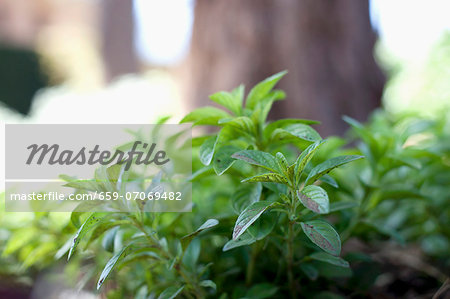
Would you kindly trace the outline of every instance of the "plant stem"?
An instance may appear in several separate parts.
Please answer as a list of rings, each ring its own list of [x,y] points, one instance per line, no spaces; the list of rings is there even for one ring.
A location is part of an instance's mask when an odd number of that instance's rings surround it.
[[[259,245],[257,241],[251,248],[251,255],[250,260],[247,266],[246,277],[246,285],[249,286],[252,284],[254,271],[257,258],[257,257],[259,253]]]
[[[184,272],[180,264],[176,264],[175,268],[180,275],[186,283],[186,284],[190,285],[195,296],[195,298],[204,298],[204,295],[202,291],[192,279],[185,273]],[[192,297],[189,293],[189,297],[192,298]]]
[[[288,231],[287,250],[287,270],[289,287],[292,299],[293,298],[297,298],[296,293],[296,289],[293,272],[294,256],[294,249],[293,251],[294,243],[294,223],[290,218],[289,221]]]

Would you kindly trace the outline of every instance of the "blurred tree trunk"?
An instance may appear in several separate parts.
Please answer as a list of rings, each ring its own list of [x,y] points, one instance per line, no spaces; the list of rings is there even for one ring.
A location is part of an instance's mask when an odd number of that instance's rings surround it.
[[[213,0],[196,0],[193,37],[189,61],[190,89],[189,95],[196,106],[204,105],[209,94],[219,90],[229,90],[242,82],[249,87],[268,76],[284,69],[290,72],[280,83],[278,87],[285,90],[288,96],[286,100],[275,104],[272,117],[285,117],[312,118],[322,122],[318,129],[325,136],[332,134],[342,134],[348,126],[340,118],[345,114],[364,121],[371,110],[379,106],[385,79],[373,56],[373,49],[376,38],[370,23],[368,0],[342,0],[338,1],[320,0]]]
[[[106,80],[110,81],[118,76],[130,73],[136,73],[138,70],[138,64],[136,54],[134,48],[134,37],[133,4],[133,0],[102,0],[101,4],[102,22],[101,26],[102,34],[102,54],[105,67],[105,72]]]

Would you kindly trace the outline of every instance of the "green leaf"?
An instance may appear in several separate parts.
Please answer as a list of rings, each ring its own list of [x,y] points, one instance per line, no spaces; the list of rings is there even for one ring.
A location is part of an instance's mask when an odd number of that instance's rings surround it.
[[[253,136],[256,134],[256,127],[254,123],[249,117],[245,116],[241,116],[239,117],[223,119],[218,123],[221,124],[225,124],[231,127],[240,132]]]
[[[371,131],[364,127],[365,126],[356,120],[347,116],[342,116],[343,120],[353,127],[353,129],[356,133],[364,142],[367,145],[371,155],[372,157],[373,155],[376,161],[381,154],[379,146],[377,141],[374,137]]]
[[[119,260],[120,259],[122,258],[124,253],[128,248],[129,247],[124,247],[122,250],[117,253],[108,261],[103,270],[100,276],[99,280],[97,284],[97,290],[100,289],[100,288],[115,266]]]
[[[348,155],[346,156],[341,156],[333,158],[330,159],[318,165],[312,169],[307,178],[305,182],[305,184],[313,183],[318,179],[332,170],[340,166],[359,159],[363,158],[363,156],[355,155]]]
[[[259,283],[261,284],[257,284],[250,288],[246,294],[246,298],[259,299],[270,298],[274,296],[277,292],[278,291],[278,287],[272,284],[268,283]]]
[[[274,201],[270,201],[266,200],[267,201],[259,201],[252,204],[245,209],[239,216],[236,222],[235,226],[233,230],[233,239],[235,240],[242,234],[246,231],[248,227],[256,221],[261,215],[264,211],[274,204]]]
[[[32,227],[29,229],[21,229],[14,232],[9,239],[6,244],[3,251],[2,256],[6,257],[7,256],[22,248],[33,241],[37,236],[38,238],[37,231]]]
[[[339,202],[335,202],[330,204],[330,212],[333,212],[341,210],[350,209],[358,206],[358,203],[354,202],[347,202],[341,201]]]
[[[68,252],[71,246],[72,242],[72,237],[65,242],[63,246],[61,246],[57,252],[56,252],[54,256],[55,260],[58,260]]]
[[[282,71],[270,77],[269,77],[256,85],[251,89],[247,97],[246,104],[246,108],[252,109],[261,101],[265,98],[276,84],[287,72],[288,71]]]
[[[403,156],[390,154],[386,157],[388,160],[392,160],[389,162],[393,165],[391,166],[392,168],[396,165],[395,164],[399,165],[403,165],[419,170],[421,169],[421,164],[418,159],[417,159],[410,157]]]
[[[261,240],[268,236],[272,231],[276,225],[278,221],[278,217],[277,213],[264,213],[247,229],[246,233],[248,233],[252,236],[257,240]]]
[[[202,125],[218,125],[219,120],[224,118],[228,118],[231,116],[227,112],[217,108],[208,106],[206,107],[199,108],[186,115],[179,123],[187,123],[192,122],[193,126]]]
[[[275,121],[267,125],[264,130],[264,134],[265,138],[269,138],[274,130],[285,127],[285,126],[293,124],[302,124],[306,125],[319,124],[321,123],[318,121],[311,120],[305,119],[280,119],[282,120]]]
[[[312,259],[324,262],[335,265],[341,267],[349,268],[350,267],[348,262],[341,258],[336,256],[334,256],[324,252],[317,252],[310,255],[311,260]]]
[[[78,230],[72,242],[72,244],[70,248],[68,256],[68,260],[70,259],[79,243],[84,236],[95,226],[102,220],[103,213],[101,213],[95,212],[97,213],[92,213]]]
[[[221,175],[227,170],[231,167],[236,160],[232,157],[232,155],[240,150],[240,149],[236,147],[231,145],[227,145],[220,148],[219,148],[214,156],[213,165],[213,167],[217,175]]]
[[[326,174],[322,176],[319,180],[333,187],[338,188],[339,188],[339,186],[337,182],[330,176]]]
[[[121,178],[123,174],[124,165],[122,164],[115,164],[106,168],[107,177],[110,181],[115,183],[116,185]]]
[[[28,246],[24,248],[20,253],[24,258],[24,259],[21,266],[24,268],[27,268],[42,262],[46,258],[51,256],[56,249],[56,244],[52,242],[41,242],[41,243],[32,249],[28,252],[25,248],[29,247]],[[24,252],[27,252],[27,253],[24,257],[23,255]]]
[[[181,238],[181,243],[183,250],[185,250],[192,240],[195,237],[201,232],[207,229],[211,228],[215,226],[219,223],[219,221],[215,219],[209,219],[204,223],[195,231]]]
[[[162,116],[158,117],[157,121],[156,119],[156,124],[158,124],[158,125],[167,123],[167,121],[172,117],[169,115],[165,115],[167,116]]]
[[[190,181],[195,181],[200,179],[211,175],[214,174],[213,168],[211,164],[210,166],[203,167],[199,169],[193,173],[187,178],[189,182]]]
[[[72,223],[76,228],[80,228],[82,224],[80,221],[80,217],[85,214],[88,213],[93,210],[101,204],[103,203],[99,201],[82,201],[82,202],[78,204],[72,212],[70,218],[70,219]]]
[[[292,168],[289,167],[289,164],[287,160],[284,155],[280,152],[277,152],[275,157],[279,168],[282,172],[287,178],[291,178],[292,176],[292,172],[291,174]]]
[[[271,137],[272,141],[280,141],[293,142],[297,139],[304,140],[310,142],[314,142],[318,141],[322,139],[317,131],[316,131],[310,126],[299,123],[300,124],[292,124],[285,127],[274,130]]]
[[[131,220],[127,219],[123,219],[119,220],[115,219],[113,219],[109,221],[107,220],[103,220],[96,225],[92,230],[92,232],[89,237],[88,239],[87,237],[86,247],[89,247],[90,244],[100,238],[104,233],[117,226],[127,225],[131,223]],[[120,248],[123,246],[119,246]]]
[[[98,184],[101,186],[102,190],[107,191],[115,192],[116,190],[115,186],[111,180],[109,179],[107,167],[105,166],[101,166],[95,170],[94,177]]]
[[[183,286],[179,288],[174,286],[170,286],[162,292],[158,298],[159,299],[173,299],[181,293],[184,288],[184,286]]]
[[[195,137],[191,139],[191,145],[193,148],[198,147],[200,147],[207,139],[213,137],[210,135],[204,135],[196,137]]]
[[[101,187],[96,181],[92,180],[74,180],[76,181],[72,181],[65,184],[62,186],[69,187],[81,190],[92,191],[100,191],[98,192],[104,191]]]
[[[316,213],[325,214],[329,212],[329,200],[328,195],[326,191],[320,187],[315,185],[309,185],[302,190],[297,192],[297,196],[303,205],[310,210]]]
[[[244,233],[236,239],[232,239],[230,240],[224,245],[223,250],[224,252],[241,246],[246,246],[254,243],[258,240],[256,238],[247,232]]]
[[[213,281],[209,280],[204,280],[200,282],[199,285],[203,287],[209,287],[214,289],[215,290],[217,289],[216,285]]]
[[[240,184],[236,191],[232,194],[231,198],[231,202],[233,210],[239,215],[246,208],[251,204],[255,202],[259,201],[262,191],[262,186],[259,182],[255,184]]]
[[[286,95],[283,91],[277,90],[273,90],[267,95],[266,99],[258,103],[254,109],[252,115],[251,113],[251,118],[255,123],[260,124],[264,124],[271,109],[274,102],[280,100],[285,99]]]
[[[276,173],[280,172],[276,158],[270,154],[262,151],[254,150],[246,150],[235,153],[231,156],[236,159],[242,160],[250,164],[259,166],[268,170]]]
[[[286,185],[289,184],[285,177],[279,174],[275,173],[263,173],[265,174],[256,175],[245,179],[240,182],[270,182],[284,184]]]
[[[300,266],[300,268],[305,275],[311,280],[315,280],[317,279],[319,275],[319,271],[312,265],[311,264],[301,263]]]
[[[216,93],[212,95],[209,96],[211,100],[228,109],[236,115],[239,115],[241,112],[242,104],[243,103],[239,101],[239,98],[230,93],[222,91]]]
[[[296,183],[300,180],[301,175],[309,161],[311,160],[315,153],[320,147],[324,142],[324,140],[320,140],[312,144],[305,149],[299,156],[296,161],[294,171]]]
[[[314,220],[306,222],[301,222],[302,229],[306,235],[311,241],[322,249],[326,252],[336,256],[339,256],[341,249],[341,243],[340,238],[338,234],[332,226],[326,222],[319,220]]]
[[[204,165],[208,166],[211,162],[214,154],[215,148],[217,141],[217,136],[212,136],[205,141],[200,148],[199,154],[200,156],[200,160]]]
[[[190,271],[194,271],[195,268],[200,254],[201,247],[200,240],[198,239],[193,239],[191,243],[187,247],[183,255],[182,261],[183,263]]]
[[[114,252],[114,242],[117,232],[119,229],[119,227],[115,227],[111,229],[105,234],[105,235],[102,240],[102,246],[105,250],[110,252]]]
[[[231,93],[235,99],[235,101],[239,102],[239,106],[242,107],[242,106],[244,99],[245,86],[242,84],[238,86],[238,87],[231,91]]]

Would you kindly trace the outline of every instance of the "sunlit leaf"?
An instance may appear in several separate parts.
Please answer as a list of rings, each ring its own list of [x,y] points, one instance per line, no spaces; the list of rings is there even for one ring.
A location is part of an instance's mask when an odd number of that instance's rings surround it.
[[[192,122],[193,126],[202,125],[218,125],[218,121],[221,119],[230,117],[230,114],[218,108],[212,107],[207,106],[207,107],[198,108],[187,115],[179,122],[182,123],[187,123]]]
[[[106,233],[102,240],[102,246],[105,250],[110,252],[114,252],[114,242],[117,232],[119,229],[120,228],[116,226],[108,231]]]
[[[328,195],[326,191],[320,187],[315,185],[309,185],[302,190],[297,192],[297,196],[303,205],[310,210],[316,213],[325,214],[329,212],[329,200]]]
[[[314,143],[309,146],[300,154],[295,163],[294,171],[295,177],[296,182],[298,182],[303,171],[310,160],[311,160],[315,153],[325,141],[321,140]]]
[[[287,72],[288,71],[282,71],[272,76],[267,78],[253,87],[250,91],[247,97],[246,104],[246,108],[252,109],[256,106],[258,102],[262,101],[268,94],[276,84]]]
[[[296,144],[299,142],[315,142],[321,140],[320,135],[311,127],[307,125],[301,124],[293,124],[283,128],[275,130],[272,134],[270,141],[272,143],[280,143],[278,144],[289,143]]]
[[[277,152],[276,156],[275,157],[279,168],[286,177],[291,178],[292,176],[292,172],[291,174],[292,168],[289,167],[289,164],[287,160],[284,155],[280,152]]]
[[[195,237],[201,232],[207,229],[211,228],[215,226],[219,223],[219,221],[215,219],[209,219],[204,223],[195,231],[181,238],[181,243],[183,250],[187,248],[187,247],[190,243],[194,237]]]
[[[262,186],[259,182],[255,184],[240,184],[236,191],[232,194],[231,198],[231,202],[233,210],[239,215],[246,208],[251,204],[255,202],[259,201],[261,194],[262,190]]]
[[[349,155],[345,156],[341,156],[332,158],[318,165],[312,169],[308,176],[306,180],[306,184],[313,183],[318,179],[329,172],[338,167],[353,161],[363,158],[363,156],[355,155]]]
[[[103,284],[117,263],[123,256],[128,247],[125,247],[122,249],[117,253],[108,261],[103,270],[97,283],[97,289],[101,289],[100,288]]]
[[[227,170],[231,167],[236,160],[232,157],[232,155],[240,150],[240,149],[234,146],[228,145],[229,146],[224,146],[218,149],[214,157],[213,163],[213,167],[217,175],[221,175]]]
[[[252,136],[256,134],[256,128],[254,123],[249,117],[245,116],[242,116],[238,117],[219,120],[219,124],[223,124],[231,127],[238,131],[249,135]]]
[[[265,138],[269,138],[275,129],[282,128],[288,125],[295,124],[302,124],[306,125],[319,124],[321,123],[318,121],[311,120],[305,119],[283,119],[272,122],[266,126],[264,130],[264,134]]]
[[[273,172],[280,172],[280,170],[276,158],[270,154],[262,151],[254,150],[246,150],[235,153],[231,156],[236,159],[242,160],[250,164],[259,166]]]
[[[208,287],[213,289],[216,290],[216,285],[213,281],[209,280],[204,280],[200,282],[199,285],[203,287]]]
[[[70,258],[73,254],[79,243],[87,233],[88,232],[101,221],[103,216],[104,216],[104,213],[100,213],[96,212],[97,213],[92,213],[78,230],[74,238],[73,239],[72,244],[70,248],[68,256],[68,261]]]
[[[217,136],[214,136],[209,138],[204,142],[200,148],[200,152],[199,153],[200,157],[200,161],[206,166],[210,164],[212,160],[214,153],[217,140]]]
[[[238,97],[233,96],[233,94],[226,92],[222,91],[214,94],[209,97],[211,100],[226,108],[232,112],[236,115],[239,115],[242,107],[242,102],[240,102]]]
[[[162,292],[158,298],[159,299],[173,299],[177,297],[182,291],[184,288],[184,286],[183,286],[179,288],[174,286],[170,286]]]
[[[254,223],[261,215],[264,211],[274,204],[274,201],[269,201],[265,200],[267,201],[262,201],[256,202],[247,207],[239,216],[236,222],[235,226],[233,230],[233,239],[235,240],[242,234],[246,231],[248,227]]]
[[[288,182],[285,177],[279,174],[275,173],[266,173],[262,174],[247,178],[241,181],[242,182],[270,182],[284,184],[288,184]]]

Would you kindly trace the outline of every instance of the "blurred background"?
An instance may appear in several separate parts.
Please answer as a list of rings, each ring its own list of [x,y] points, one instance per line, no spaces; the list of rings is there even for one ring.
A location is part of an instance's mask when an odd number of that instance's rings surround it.
[[[208,95],[220,90],[230,90],[243,82],[248,88],[270,75],[285,69],[290,72],[278,85],[287,92],[287,99],[275,105],[272,118],[289,117],[317,119],[323,123],[316,128],[324,137],[334,134],[343,135],[349,126],[341,119],[343,114],[365,122],[374,110],[380,108],[393,115],[413,114],[432,119],[449,114],[450,100],[450,2],[446,0],[415,1],[411,0],[343,0],[339,1],[313,0],[158,0],[0,0],[0,136],[4,141],[4,123],[153,123],[161,116],[173,115],[171,122],[176,123],[191,109],[208,103]],[[16,227],[34,215],[0,213],[0,222]],[[34,264],[46,254],[45,249],[26,259],[25,267]],[[4,181],[4,142],[0,148],[0,181]],[[65,215],[52,215],[50,222],[56,231]],[[0,274],[23,270],[24,265],[11,269],[0,266]],[[0,243],[8,239],[7,227],[0,227]],[[9,298],[19,298],[20,294],[9,294]]]
[[[448,102],[450,69],[449,2],[445,0],[419,1],[306,1],[283,0],[279,1],[133,0],[0,0],[0,119],[5,122],[134,123],[147,123],[162,115],[173,115],[176,122],[188,109],[207,103],[208,95],[219,90],[229,90],[243,82],[247,87],[285,68],[290,74],[279,85],[288,93],[288,99],[276,105],[272,117],[297,117],[317,119],[323,122],[318,129],[324,135],[341,134],[348,128],[340,117],[345,114],[363,121],[373,109],[382,106],[396,113],[412,110],[432,115]]]

